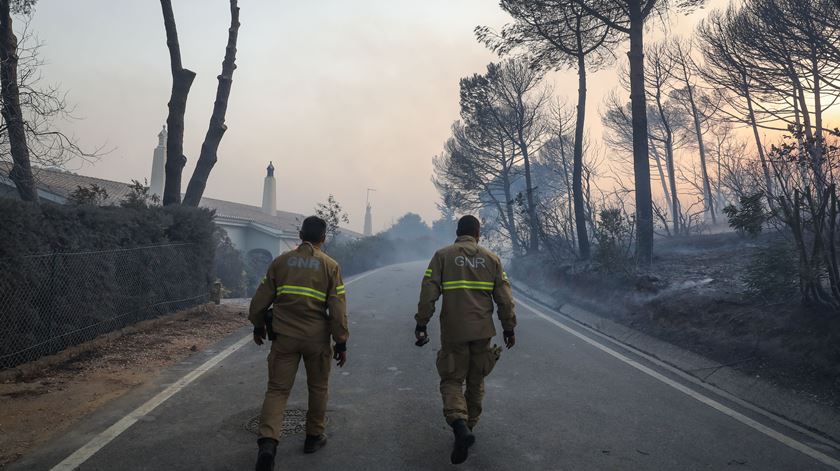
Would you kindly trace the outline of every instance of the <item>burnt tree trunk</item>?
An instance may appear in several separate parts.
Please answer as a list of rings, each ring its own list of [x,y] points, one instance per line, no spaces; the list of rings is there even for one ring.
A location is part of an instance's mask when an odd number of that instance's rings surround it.
[[[654,235],[648,140],[648,129],[644,75],[644,19],[640,0],[630,0],[629,5],[630,27],[630,50],[629,55],[633,137],[633,152],[635,187],[636,219],[636,254],[639,265],[651,265],[653,252],[653,239]]]
[[[162,9],[170,58],[172,79],[171,97],[168,105],[169,111],[167,119],[168,136],[167,147],[167,155],[165,167],[165,183],[162,205],[180,204],[181,199],[181,182],[183,169],[187,161],[183,151],[184,127],[184,118],[188,95],[196,73],[182,67],[180,48],[171,0],[161,0]]]
[[[670,135],[666,143],[666,168],[668,173],[670,197],[673,214],[673,221],[675,232],[678,236],[683,228],[682,219],[682,213],[681,204],[677,190],[675,170],[675,164],[673,139]]]
[[[505,197],[505,216],[509,227],[509,231],[511,238],[512,248],[515,255],[520,255],[521,251],[519,237],[517,232],[513,204],[514,206],[513,198],[511,194],[511,185],[508,171],[506,169],[502,174],[503,189]]]
[[[655,100],[659,118],[662,122],[665,134],[665,158],[668,175],[669,190],[665,192],[664,197],[669,203],[672,213],[673,228],[675,235],[680,235],[682,228],[681,220],[682,216],[681,207],[679,200],[676,183],[674,151],[674,146],[673,131],[664,107],[662,100],[662,92],[661,87],[657,87],[655,95]],[[657,165],[661,165],[654,146],[653,151],[657,161]],[[663,188],[667,187],[663,182]]]
[[[717,224],[716,213],[708,171],[705,145],[699,111],[696,104],[693,87],[688,77],[688,73],[685,69],[686,65],[683,65],[684,69],[684,77],[695,133],[697,140],[701,169],[704,198],[705,210],[710,214],[713,224]]]
[[[662,158],[657,148],[652,139],[649,139],[649,148],[653,158],[653,160],[656,164],[657,170],[663,193],[668,209],[672,215],[675,214],[673,210],[673,202],[668,195],[670,194],[665,173],[662,166]]]
[[[753,105],[751,93],[746,81],[746,75],[742,73],[744,96],[746,100],[748,113],[748,120],[751,127],[762,169],[766,188],[766,198],[771,211],[775,211],[775,197],[774,186],[769,167],[764,147],[760,135],[757,121]]]
[[[5,121],[13,164],[9,177],[13,181],[22,200],[37,203],[38,197],[32,172],[24,122],[21,109],[18,82],[18,42],[13,30],[10,0],[0,0],[0,87],[2,87],[2,116]]]
[[[232,79],[235,68],[236,50],[239,25],[239,9],[237,0],[230,0],[231,22],[225,56],[222,65],[222,71],[218,78],[218,84],[215,102],[208,130],[204,140],[196,167],[190,180],[185,194],[183,204],[189,206],[197,207],[203,195],[209,175],[217,160],[217,154],[220,143],[227,129],[225,122],[225,117],[232,85]]]
[[[575,234],[575,228],[571,227],[573,221],[575,216],[573,202],[574,202],[574,198],[571,180],[569,171],[570,167],[565,151],[564,134],[562,127],[559,133],[560,149],[560,156],[562,161],[564,182],[566,186],[567,208],[566,210],[570,228],[568,232],[568,236],[573,246],[577,247],[577,242]]]
[[[583,164],[583,143],[585,127],[585,118],[587,91],[587,81],[585,56],[581,53],[578,57],[578,74],[579,84],[573,162],[573,178],[572,178],[575,220],[580,258],[587,261],[590,257],[590,246],[587,229],[582,180]]]
[[[529,220],[530,242],[527,251],[531,255],[539,252],[539,223],[537,215],[533,190],[532,178],[530,164],[530,157],[528,148],[520,129],[520,147],[523,158],[523,162],[526,184],[526,195],[527,211]]]

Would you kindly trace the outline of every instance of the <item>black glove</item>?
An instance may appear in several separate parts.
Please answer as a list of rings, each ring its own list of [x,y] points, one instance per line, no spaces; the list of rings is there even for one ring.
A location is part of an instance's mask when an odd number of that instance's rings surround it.
[[[255,326],[253,330],[253,336],[254,342],[258,345],[262,345],[266,337],[266,331],[264,327],[257,327]]]
[[[416,340],[415,345],[421,347],[430,341],[427,332],[427,326],[417,324],[415,330],[415,336]]]
[[[514,330],[507,330],[503,331],[503,336],[505,344],[505,345],[508,349],[512,348],[515,344],[516,342]]]
[[[337,367],[343,367],[346,362],[347,358],[347,352],[346,342],[341,343],[336,343],[334,347],[334,353],[333,357],[337,362]]]

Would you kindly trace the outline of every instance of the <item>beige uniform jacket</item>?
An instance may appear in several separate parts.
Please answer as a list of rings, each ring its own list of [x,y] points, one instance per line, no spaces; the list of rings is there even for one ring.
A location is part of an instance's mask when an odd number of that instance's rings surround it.
[[[345,289],[338,263],[312,244],[304,242],[296,249],[283,254],[274,260],[251,301],[249,312],[249,319],[255,327],[264,327],[264,311],[273,304],[273,329],[277,334],[302,340],[329,342],[330,335],[337,344],[346,343],[349,335],[346,308]]]
[[[497,255],[478,245],[475,238],[468,236],[460,236],[453,245],[441,249],[435,253],[424,276],[416,320],[418,325],[426,326],[433,315],[437,299],[443,294],[443,302],[440,316],[442,341],[448,343],[460,343],[490,338],[496,335],[493,319],[494,303],[498,306],[498,317],[504,330],[513,331],[516,325],[513,297],[510,284]]]

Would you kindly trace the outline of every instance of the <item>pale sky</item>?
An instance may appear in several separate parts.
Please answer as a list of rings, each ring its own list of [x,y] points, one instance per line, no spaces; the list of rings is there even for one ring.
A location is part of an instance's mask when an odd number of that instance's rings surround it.
[[[315,0],[306,2],[283,0],[240,0],[241,20],[236,69],[226,122],[228,126],[205,196],[260,205],[265,168],[271,159],[277,168],[279,209],[308,214],[332,192],[348,211],[353,229],[362,230],[366,188],[378,189],[373,198],[375,230],[382,230],[406,211],[418,212],[428,222],[438,217],[435,205],[439,198],[431,182],[432,157],[440,152],[452,122],[458,118],[458,79],[481,71],[496,57],[476,41],[472,29],[477,25],[500,26],[509,20],[494,0]],[[68,169],[86,175],[124,181],[149,178],[156,137],[166,119],[171,77],[159,2],[149,0],[39,0],[32,27],[44,44],[45,81],[62,85],[80,120],[60,125],[90,149],[102,145],[115,149],[93,164],[73,162]],[[185,190],[207,129],[229,26],[229,3],[224,0],[174,0],[184,66],[198,73],[189,97],[186,119],[185,152],[189,159],[182,184]],[[595,139],[601,136],[598,111],[603,96],[616,86],[614,70],[596,73],[590,81],[589,127]],[[558,95],[575,99],[576,79],[572,72],[551,77]],[[688,32],[704,11],[688,17],[675,16],[673,31]],[[725,5],[728,0],[712,0],[711,6]]]

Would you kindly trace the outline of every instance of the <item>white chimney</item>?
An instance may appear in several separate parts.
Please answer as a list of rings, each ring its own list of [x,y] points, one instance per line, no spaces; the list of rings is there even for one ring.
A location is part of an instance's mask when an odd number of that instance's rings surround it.
[[[149,181],[150,192],[158,197],[162,197],[164,188],[167,135],[166,127],[164,125],[162,131],[158,134],[159,142],[154,151],[152,168],[150,182]]]
[[[276,181],[274,177],[274,167],[272,161],[267,168],[267,174],[264,180],[264,184],[262,206],[262,211],[265,213],[273,216],[276,215]]]
[[[373,235],[372,222],[372,208],[370,202],[370,193],[377,190],[368,187],[367,192],[366,209],[364,222],[364,226],[363,233],[365,237],[369,237]]]
[[[366,207],[365,217],[364,222],[364,236],[369,237],[373,235],[372,226],[372,208],[369,202]]]

